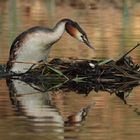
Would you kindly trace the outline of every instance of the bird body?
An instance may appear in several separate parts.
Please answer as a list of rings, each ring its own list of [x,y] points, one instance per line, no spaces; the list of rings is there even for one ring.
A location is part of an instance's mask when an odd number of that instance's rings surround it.
[[[80,29],[83,34],[86,35],[84,31],[78,26],[78,24],[72,21],[69,19],[64,19],[60,21],[59,21],[53,29],[49,29],[44,27],[39,27],[39,26],[31,28],[26,31],[22,33],[16,38],[11,47],[9,59],[7,63],[7,72],[24,73],[29,70],[33,63],[36,63],[43,60],[44,61],[46,61],[50,50],[51,46],[60,39],[63,34],[65,30],[72,36],[76,38],[76,37],[80,35],[79,31]],[[74,25],[77,26],[77,28],[75,27],[74,28]],[[82,40],[82,38],[78,39],[81,40]],[[76,29],[79,28],[79,30],[78,29]]]

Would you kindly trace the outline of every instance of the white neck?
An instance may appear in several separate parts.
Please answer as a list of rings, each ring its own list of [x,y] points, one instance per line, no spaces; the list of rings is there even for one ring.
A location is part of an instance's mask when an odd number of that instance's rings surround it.
[[[65,27],[66,21],[61,21],[59,22],[58,22],[54,28],[52,34],[51,32],[51,36],[54,38],[52,39],[56,41],[60,39],[63,34],[65,30]]]

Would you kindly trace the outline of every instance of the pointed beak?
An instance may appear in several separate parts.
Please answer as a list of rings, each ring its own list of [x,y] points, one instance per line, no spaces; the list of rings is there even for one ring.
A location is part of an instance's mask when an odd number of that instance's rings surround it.
[[[91,46],[91,44],[88,40],[84,40],[84,43],[90,48],[94,50],[96,49],[94,48],[92,44]]]
[[[86,35],[85,38],[82,38],[84,43],[90,48],[94,50],[96,49],[94,48],[93,45],[92,46],[88,39]]]

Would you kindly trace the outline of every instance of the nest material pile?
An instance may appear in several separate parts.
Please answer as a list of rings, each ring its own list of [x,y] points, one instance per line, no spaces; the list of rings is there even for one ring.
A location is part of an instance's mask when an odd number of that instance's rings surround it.
[[[65,78],[68,80],[78,81],[81,82],[86,80],[86,82],[102,82],[100,83],[107,82],[123,82],[135,80],[140,80],[140,77],[139,66],[134,64],[131,57],[124,57],[124,58],[118,61],[108,60],[103,61],[87,60],[70,60],[54,59],[48,64],[42,64],[29,71],[27,74],[28,76],[31,75],[36,75],[35,79],[36,78],[41,76],[48,77],[58,77]]]

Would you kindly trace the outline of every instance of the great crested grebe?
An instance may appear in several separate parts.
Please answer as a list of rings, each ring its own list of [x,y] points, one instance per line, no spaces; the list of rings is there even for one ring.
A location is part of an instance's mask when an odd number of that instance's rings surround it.
[[[88,47],[93,48],[89,42],[86,34],[80,26],[75,22],[69,19],[62,19],[57,23],[53,29],[51,29],[43,27],[39,27],[39,26],[31,28],[25,31],[18,36],[16,38],[12,44],[10,51],[9,58],[6,69],[7,72],[20,73],[24,73],[28,71],[33,64],[41,61],[46,61],[50,50],[51,46],[59,40],[63,34],[65,30],[72,36],[80,41],[85,43]]]

